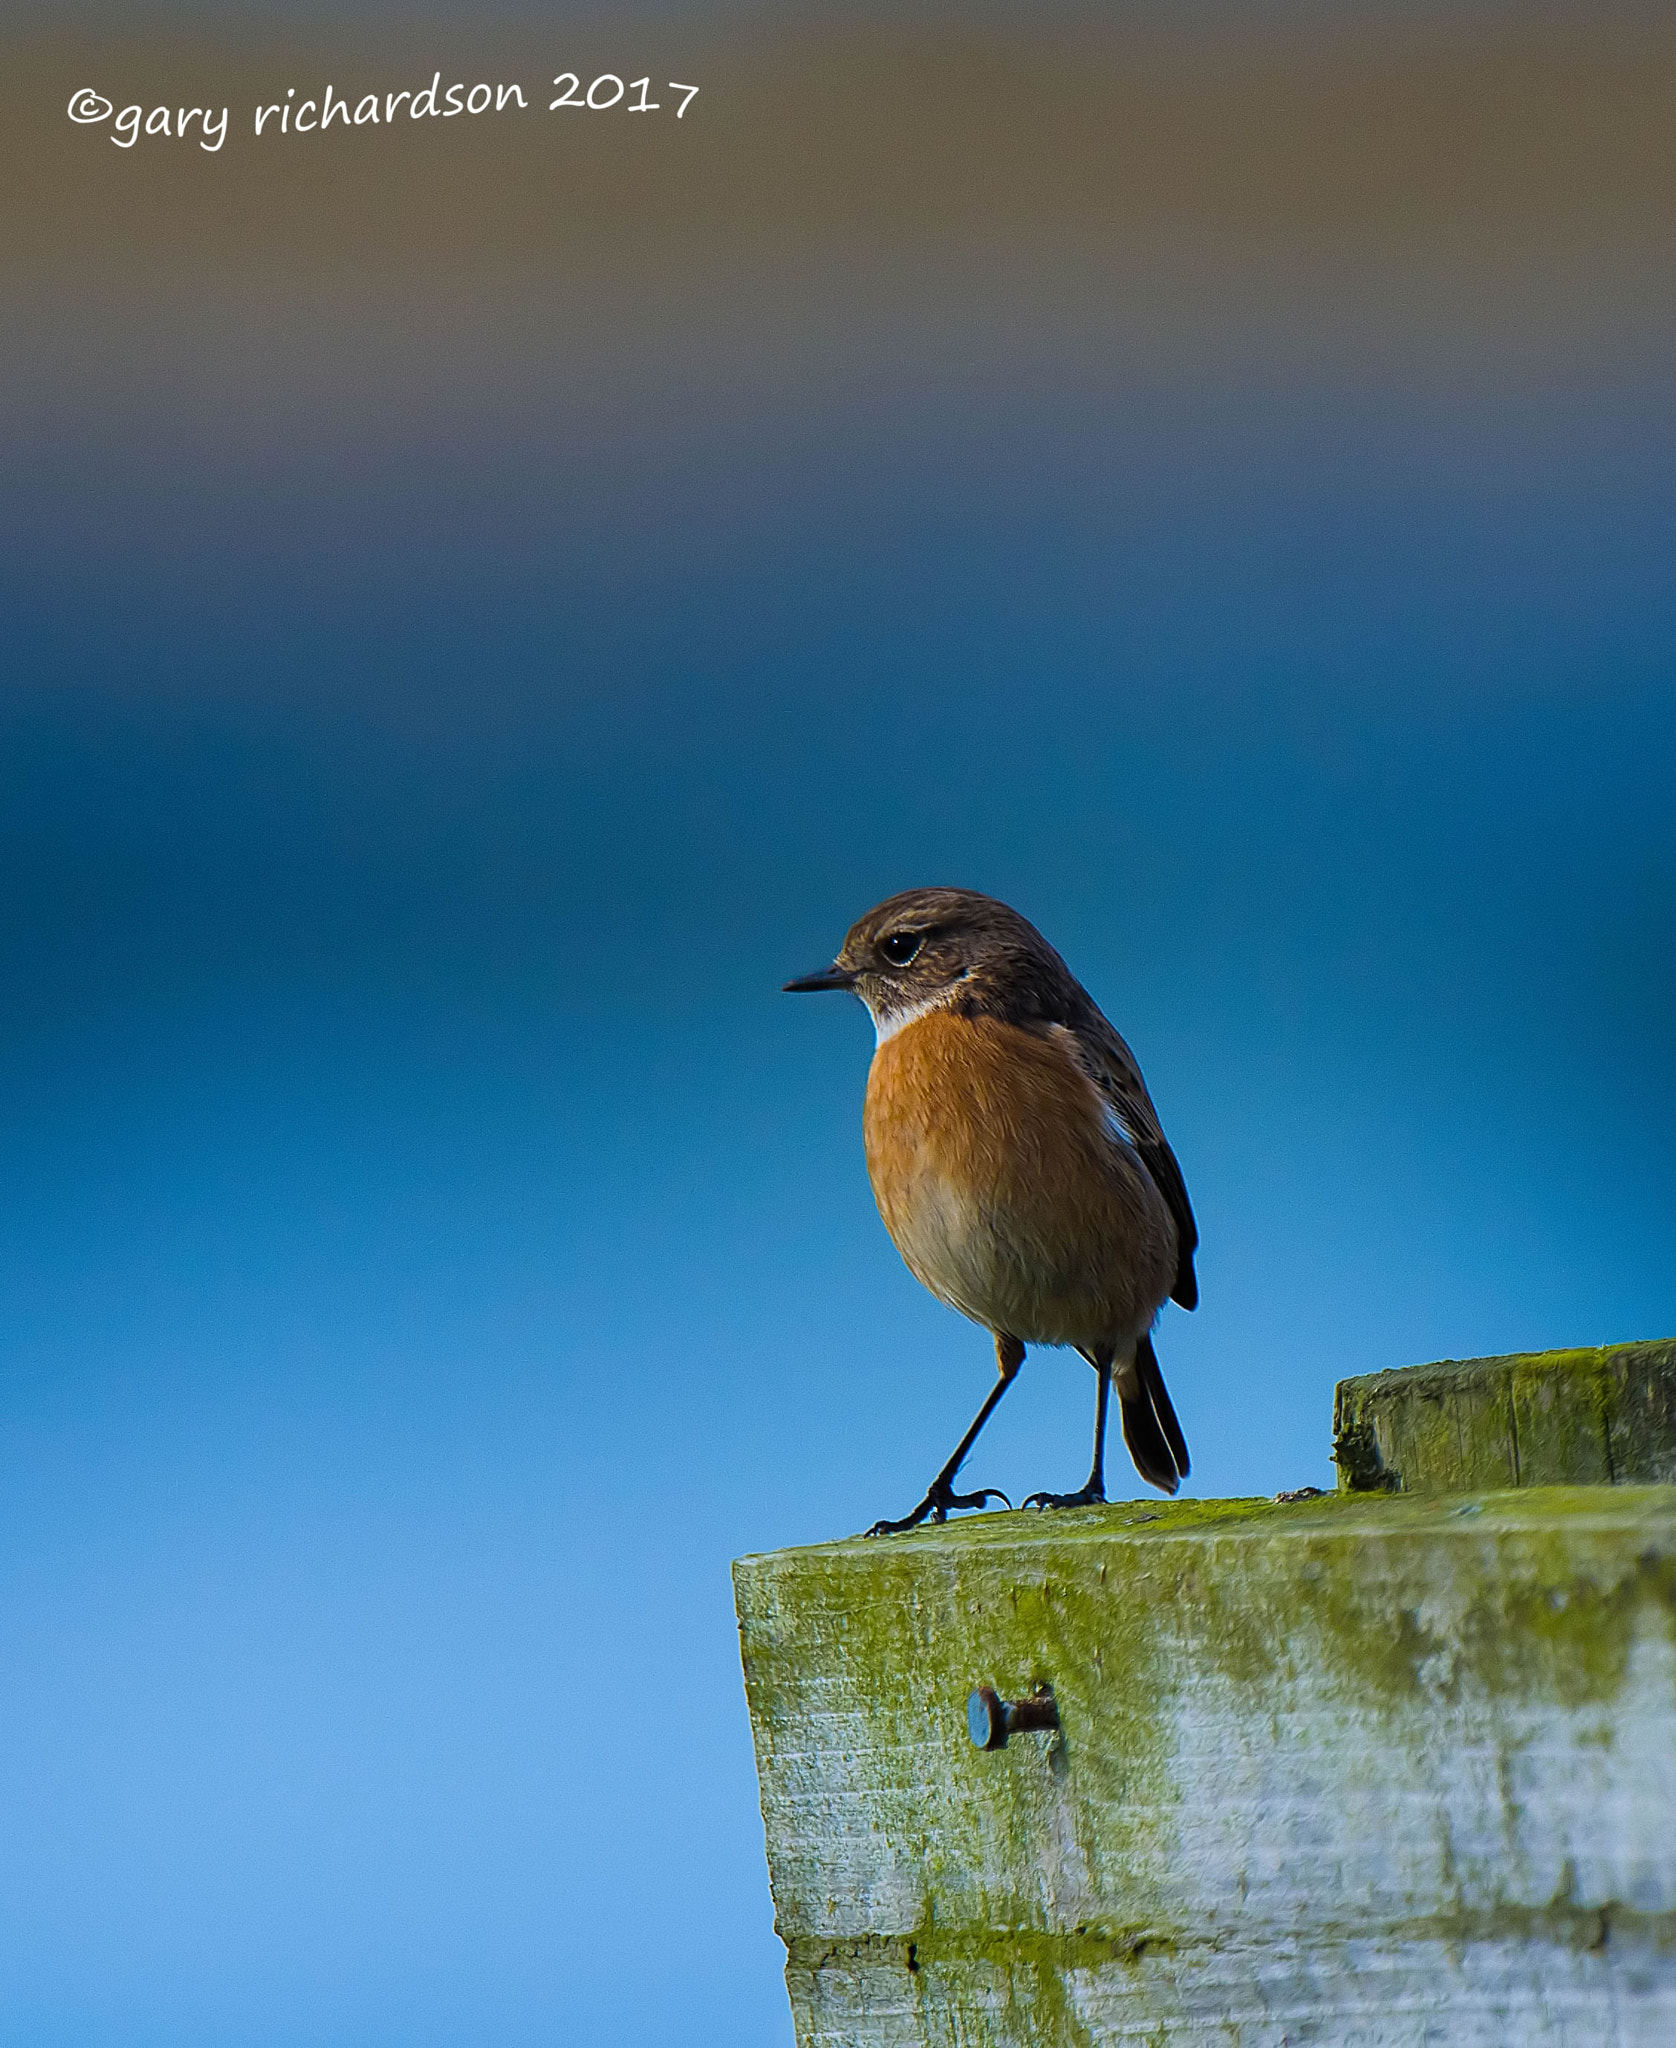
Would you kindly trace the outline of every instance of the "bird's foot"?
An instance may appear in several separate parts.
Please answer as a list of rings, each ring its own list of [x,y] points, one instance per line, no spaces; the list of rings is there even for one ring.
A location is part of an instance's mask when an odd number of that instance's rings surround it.
[[[1000,1500],[1010,1508],[1011,1501],[997,1489],[982,1489],[966,1494],[955,1494],[947,1482],[934,1482],[924,1498],[907,1517],[898,1520],[880,1519],[863,1533],[868,1537],[907,1532],[928,1519],[941,1524],[950,1512],[965,1509],[983,1509],[991,1499]]]
[[[1035,1507],[1039,1510],[1073,1508],[1105,1504],[1106,1498],[1103,1486],[1091,1481],[1077,1492],[1064,1494],[1041,1491],[1033,1493],[1020,1504],[1025,1508]]]

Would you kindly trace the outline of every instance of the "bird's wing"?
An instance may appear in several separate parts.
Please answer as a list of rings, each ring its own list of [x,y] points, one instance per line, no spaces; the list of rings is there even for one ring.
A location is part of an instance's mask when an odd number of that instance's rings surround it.
[[[1055,1026],[1073,1039],[1076,1056],[1101,1096],[1115,1129],[1138,1154],[1168,1207],[1178,1234],[1178,1266],[1171,1297],[1189,1311],[1197,1305],[1198,1291],[1193,1259],[1199,1236],[1181,1169],[1164,1135],[1138,1065],[1127,1044],[1088,997],[1086,1011]]]

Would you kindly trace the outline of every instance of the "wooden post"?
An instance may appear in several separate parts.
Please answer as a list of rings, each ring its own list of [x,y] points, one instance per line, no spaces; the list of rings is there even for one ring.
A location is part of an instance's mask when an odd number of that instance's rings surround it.
[[[773,1891],[800,2048],[1088,2048],[1157,2042],[1175,2048],[1422,2048],[1665,2048],[1676,2039],[1676,1486],[1525,1488],[1432,1500],[1342,1493],[1307,1502],[1136,1503],[1056,1515],[990,1514],[900,1537],[742,1559],[735,1582]],[[1052,1707],[1015,1715],[1005,1745],[983,1748],[1008,1706],[1051,1696]]]
[[[1334,1410],[1334,1453],[1342,1489],[1442,1493],[1474,1488],[1567,1484],[1676,1483],[1676,1341],[1454,1361],[1349,1379],[1338,1384]]]

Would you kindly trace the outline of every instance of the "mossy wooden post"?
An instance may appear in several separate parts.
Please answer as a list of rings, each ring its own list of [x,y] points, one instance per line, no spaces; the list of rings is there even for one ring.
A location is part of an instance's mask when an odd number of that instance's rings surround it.
[[[1115,2043],[1247,2048],[1313,2041],[1327,2048],[1667,2048],[1676,2041],[1676,1486],[1597,1486],[1422,1497],[1344,1492],[1309,1502],[1138,1503],[1053,1516],[995,1513],[877,1543],[855,1540],[740,1561],[735,1584],[772,1882],[800,2048],[1088,2048]],[[985,1684],[1008,1700],[1051,1686],[1060,1726],[979,1751],[967,1729],[967,1698]]]
[[[1676,1482],[1676,1345],[1676,1341],[1453,1361],[1345,1380],[1335,1390],[1334,1451],[1341,1489],[1424,1493],[1554,1484],[1639,1484]]]

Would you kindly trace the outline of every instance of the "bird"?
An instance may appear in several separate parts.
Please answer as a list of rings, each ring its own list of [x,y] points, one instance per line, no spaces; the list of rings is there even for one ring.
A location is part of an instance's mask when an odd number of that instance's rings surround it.
[[[992,1487],[957,1493],[953,1483],[985,1424],[1022,1367],[1028,1346],[1073,1346],[1097,1373],[1092,1470],[1078,1491],[1032,1493],[1020,1505],[1045,1510],[1102,1504],[1108,1400],[1115,1383],[1124,1441],[1143,1480],[1172,1496],[1190,1471],[1188,1448],[1157,1361],[1151,1334],[1166,1300],[1196,1308],[1198,1231],[1181,1169],[1164,1133],[1134,1054],[1052,946],[1024,916],[996,898],[962,888],[928,886],[892,895],[853,924],[831,965],[782,984],[786,993],[851,992],[867,1007],[877,1035],[862,1112],[865,1158],[880,1217],[909,1270],[937,1298],[993,1335],[998,1378],[960,1442],[907,1516],[874,1522],[868,1536],[895,1534],[1009,1497]]]

